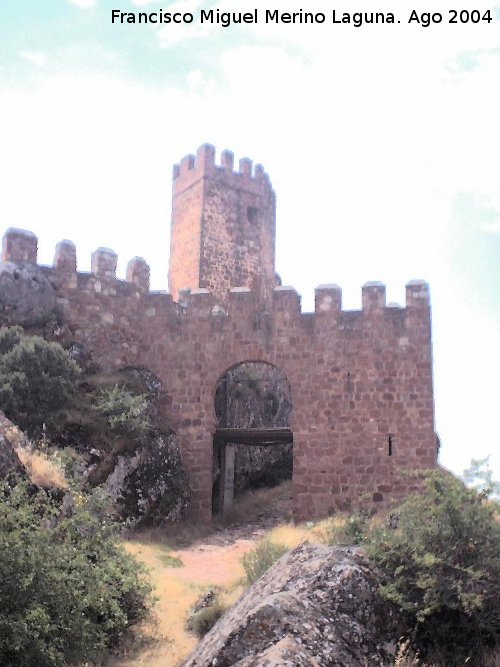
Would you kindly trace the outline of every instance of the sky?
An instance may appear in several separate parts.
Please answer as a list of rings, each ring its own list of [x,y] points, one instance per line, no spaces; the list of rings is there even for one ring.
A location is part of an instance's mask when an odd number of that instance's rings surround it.
[[[56,243],[66,237],[76,243],[79,271],[90,270],[90,253],[99,246],[111,247],[119,254],[118,275],[123,278],[127,260],[142,255],[151,266],[153,289],[167,289],[172,165],[205,142],[263,164],[277,194],[277,269],[284,282],[301,292],[303,311],[312,310],[314,287],[325,282],[342,286],[344,309],[360,309],[362,284],[373,279],[386,283],[388,301],[404,304],[404,285],[411,278],[430,282],[432,307],[436,427],[442,443],[440,462],[460,474],[472,459],[489,456],[497,480],[500,475],[500,2],[476,0],[468,6],[479,13],[479,22],[449,24],[451,2],[412,0],[331,3],[323,0],[309,0],[303,11],[326,14],[324,24],[265,23],[265,9],[298,13],[302,5],[280,0],[158,2],[146,0],[0,0],[0,233],[12,226],[34,231],[39,239],[39,263],[51,264]],[[192,12],[193,24],[111,24],[112,9],[128,12]],[[258,10],[259,23],[225,27],[198,22],[200,10],[218,9],[233,12]],[[345,12],[394,12],[396,24],[333,24],[332,9],[338,18]],[[430,8],[443,19],[424,28],[424,19],[408,22],[414,9],[419,18]]]

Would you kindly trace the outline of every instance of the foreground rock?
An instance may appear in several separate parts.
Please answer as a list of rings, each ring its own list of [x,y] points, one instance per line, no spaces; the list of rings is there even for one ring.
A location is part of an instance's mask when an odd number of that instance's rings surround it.
[[[221,618],[184,663],[182,667],[282,667],[288,665],[310,667],[356,667],[384,665],[393,659],[388,628],[391,613],[378,594],[379,579],[366,557],[356,548],[325,547],[305,544],[282,557],[264,576],[247,590],[233,608]]]
[[[0,435],[0,480],[9,479],[13,476],[18,476],[26,478],[26,471],[15,451],[11,443],[2,435]]]
[[[15,447],[27,442],[26,436],[9,420],[5,417],[4,413],[0,411],[0,480],[13,478],[13,476],[18,476],[22,478],[27,478],[26,469],[17,455]]]

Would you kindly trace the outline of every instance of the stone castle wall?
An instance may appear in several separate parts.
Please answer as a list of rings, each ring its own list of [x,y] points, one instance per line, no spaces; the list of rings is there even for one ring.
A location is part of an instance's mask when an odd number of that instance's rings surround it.
[[[37,267],[37,239],[33,234],[11,229],[4,235],[0,284],[4,294],[21,280],[26,291],[43,288],[45,301],[61,311],[61,325],[55,328],[53,337],[68,347],[76,343],[84,347],[92,362],[104,369],[131,366],[148,368],[162,379],[162,408],[179,435],[193,493],[192,510],[205,519],[211,515],[212,465],[212,438],[216,425],[214,397],[218,379],[231,367],[245,361],[263,361],[281,368],[291,385],[293,407],[291,421],[294,439],[294,512],[297,519],[319,517],[364,495],[376,501],[407,493],[409,481],[399,473],[402,468],[428,468],[436,465],[432,381],[432,365],[429,293],[427,283],[413,282],[406,287],[406,307],[386,307],[384,285],[370,282],[363,287],[361,311],[342,311],[340,289],[332,284],[317,288],[315,313],[301,313],[299,295],[290,287],[273,288],[269,305],[263,310],[260,292],[239,286],[228,291],[222,309],[215,295],[203,288],[192,290],[184,306],[174,302],[169,294],[149,291],[149,268],[142,258],[134,258],[128,265],[125,281],[116,279],[116,254],[105,248],[93,253],[91,274],[77,273],[75,246],[66,240],[57,246],[53,267]],[[5,325],[17,304],[3,303],[0,320]]]

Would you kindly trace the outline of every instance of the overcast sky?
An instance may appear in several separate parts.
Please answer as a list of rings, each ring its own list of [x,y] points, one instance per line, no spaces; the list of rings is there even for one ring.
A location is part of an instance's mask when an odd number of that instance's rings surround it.
[[[332,2],[308,0],[305,10],[326,13],[327,22],[315,25],[265,24],[264,10],[297,11],[302,7],[281,0],[162,2],[143,0],[0,0],[0,233],[10,225],[32,230],[39,236],[39,261],[51,264],[56,243],[66,237],[76,242],[79,270],[90,270],[90,253],[98,246],[112,247],[119,255],[119,275],[123,277],[127,259],[140,254],[151,264],[153,288],[167,289],[172,164],[205,142],[263,163],[277,193],[277,268],[285,284],[294,285],[302,295],[303,310],[311,310],[314,286],[335,281],[343,288],[344,309],[360,308],[362,283],[379,279],[387,285],[388,301],[404,302],[404,283],[420,277],[430,282],[433,311],[436,416],[442,463],[460,474],[471,458],[491,455],[496,477],[500,477],[500,8],[498,0],[469,2],[470,9],[491,12],[492,22],[449,24],[451,0],[346,2],[336,6],[338,16],[344,11],[392,11],[401,23],[356,27],[331,23]],[[224,28],[217,25],[111,25],[111,10],[193,12],[219,7],[222,11],[260,11],[258,24]],[[443,22],[426,28],[408,20],[412,10],[423,11],[443,12]]]

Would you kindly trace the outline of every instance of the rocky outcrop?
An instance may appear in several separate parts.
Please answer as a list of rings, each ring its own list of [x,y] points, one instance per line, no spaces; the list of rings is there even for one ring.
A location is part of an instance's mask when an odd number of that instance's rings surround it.
[[[152,437],[141,445],[133,455],[118,456],[113,472],[106,480],[105,487],[121,516],[136,525],[143,523],[156,525],[160,525],[177,521],[186,508],[189,500],[189,485],[181,463],[178,440],[174,434]]]
[[[20,325],[26,328],[42,328],[49,322],[58,322],[60,317],[57,305],[56,293],[51,281],[42,268],[34,264],[26,264],[3,262],[0,266],[0,324],[3,326]]]
[[[6,417],[4,413],[0,410],[0,435],[7,439],[14,449],[21,448],[30,448],[30,441],[24,432]]]
[[[27,477],[26,469],[20,460],[16,452],[15,447],[28,443],[26,436],[0,411],[0,480],[9,479],[16,475],[25,478]]]
[[[23,477],[26,477],[26,471],[15,451],[11,443],[2,435],[0,435],[0,481],[11,478],[11,476],[16,475]]]
[[[379,582],[378,575],[362,552],[354,548],[326,547],[304,544],[284,556],[258,581],[247,590],[233,608],[221,618],[184,663],[182,667],[282,667],[286,665],[310,667],[357,667],[383,665],[394,657],[389,643],[391,611],[381,599],[378,592]]]
[[[321,663],[311,655],[311,653],[301,645],[298,641],[291,637],[286,637],[256,656],[252,656],[239,661],[233,667],[322,667]]]

